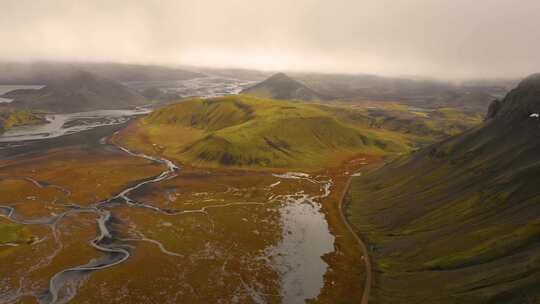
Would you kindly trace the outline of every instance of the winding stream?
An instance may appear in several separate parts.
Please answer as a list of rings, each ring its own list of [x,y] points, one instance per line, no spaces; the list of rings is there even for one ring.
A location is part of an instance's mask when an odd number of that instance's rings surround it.
[[[100,258],[93,259],[82,265],[68,268],[54,274],[50,280],[47,292],[26,294],[19,290],[14,294],[0,297],[0,302],[12,302],[23,296],[31,295],[44,304],[67,303],[77,295],[78,288],[84,281],[85,275],[92,271],[107,269],[130,259],[132,247],[129,242],[148,242],[156,245],[162,253],[171,256],[182,257],[182,255],[168,250],[162,243],[139,234],[137,238],[114,238],[110,229],[112,214],[106,207],[115,204],[124,204],[131,207],[144,208],[165,215],[174,215],[188,213],[206,213],[209,208],[220,208],[237,205],[264,205],[264,203],[244,202],[207,206],[194,210],[183,210],[165,209],[132,199],[129,194],[147,184],[160,182],[175,177],[180,168],[171,161],[166,159],[135,152],[121,146],[113,145],[130,156],[146,159],[165,166],[165,170],[158,175],[138,182],[108,199],[94,203],[87,208],[75,204],[63,206],[69,209],[61,214],[46,218],[32,219],[23,219],[18,216],[13,208],[8,206],[0,206],[0,211],[4,211],[4,217],[14,222],[22,224],[50,225],[58,247],[52,255],[46,258],[49,263],[63,246],[57,235],[57,223],[66,216],[76,213],[91,213],[97,216],[98,235],[90,242],[91,246],[104,254]],[[284,303],[304,303],[305,299],[316,298],[323,285],[327,264],[319,257],[333,251],[334,237],[330,234],[324,216],[320,211],[319,199],[325,198],[330,194],[331,180],[322,181],[315,179],[304,173],[289,173],[275,176],[280,179],[300,179],[320,185],[321,195],[310,195],[303,192],[272,197],[270,201],[279,202],[283,205],[279,210],[282,221],[282,241],[274,247],[268,249],[267,256],[271,258],[275,268],[281,277],[281,294]],[[68,189],[23,177],[27,181],[39,187],[55,187],[68,196],[72,193]],[[282,182],[278,181],[270,186],[270,189],[277,186]],[[103,139],[100,143],[107,146],[107,140]]]
[[[147,184],[159,182],[166,179],[174,177],[179,167],[167,159],[153,157],[143,154],[135,153],[123,147],[116,146],[129,155],[144,158],[165,165],[167,169],[157,176],[140,182],[122,191],[117,195],[107,200],[95,203],[89,207],[84,207],[76,205],[69,205],[70,209],[56,216],[36,219],[22,219],[18,217],[13,207],[7,206],[0,206],[0,211],[4,211],[4,217],[18,224],[33,225],[51,225],[56,239],[55,226],[58,221],[70,214],[84,212],[93,213],[99,216],[97,223],[100,234],[89,244],[106,255],[100,258],[92,260],[85,264],[63,270],[55,274],[50,280],[49,289],[45,295],[33,294],[42,303],[67,303],[76,295],[77,285],[87,272],[109,268],[121,263],[131,256],[128,245],[116,244],[108,227],[111,217],[111,212],[105,209],[106,205],[120,199],[129,206],[142,207],[166,214],[170,214],[174,212],[132,200],[128,195],[133,191]],[[28,177],[17,178],[22,179],[32,183],[38,187],[53,187],[59,189],[69,196],[72,192],[57,185],[48,185]],[[177,255],[169,251],[158,241],[144,237],[139,240],[155,243],[161,251],[171,255]],[[11,302],[24,295],[21,293],[8,298]],[[128,239],[124,241],[132,241],[135,239]],[[103,140],[101,144],[107,144]],[[0,302],[4,301],[0,297]],[[61,292],[66,289],[64,293]]]
[[[115,146],[129,155],[146,159],[162,164],[166,165],[166,170],[157,176],[140,182],[133,186],[125,189],[115,196],[107,200],[95,203],[90,209],[100,216],[97,221],[99,229],[99,234],[90,244],[95,248],[107,255],[97,260],[93,260],[84,265],[74,267],[66,269],[54,275],[51,279],[48,294],[40,300],[41,303],[66,303],[76,295],[76,284],[86,272],[105,269],[121,263],[127,260],[131,254],[126,245],[116,244],[108,227],[111,217],[111,212],[105,209],[106,205],[119,199],[123,200],[128,206],[142,207],[167,214],[172,212],[154,206],[139,202],[136,202],[129,197],[129,193],[147,184],[159,182],[166,179],[174,177],[179,167],[169,160],[136,153],[120,146]],[[139,240],[146,241],[157,244],[161,251],[171,255],[177,255],[166,250],[163,244],[156,240],[149,239],[144,237]],[[61,289],[65,287],[69,290],[66,295],[61,299],[59,294]],[[126,241],[131,241],[135,239],[127,239]]]

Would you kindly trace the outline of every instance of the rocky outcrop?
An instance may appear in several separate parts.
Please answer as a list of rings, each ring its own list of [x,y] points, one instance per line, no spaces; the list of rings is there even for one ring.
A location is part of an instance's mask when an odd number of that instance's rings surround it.
[[[494,118],[497,114],[497,113],[500,109],[501,105],[501,101],[499,100],[493,100],[489,106],[485,120],[489,120]]]
[[[498,104],[492,104],[493,108],[488,113],[488,118],[493,118],[502,119],[508,121],[519,121],[530,117],[536,114],[540,113],[540,74],[533,74],[522,81],[516,88],[509,92],[505,98]]]

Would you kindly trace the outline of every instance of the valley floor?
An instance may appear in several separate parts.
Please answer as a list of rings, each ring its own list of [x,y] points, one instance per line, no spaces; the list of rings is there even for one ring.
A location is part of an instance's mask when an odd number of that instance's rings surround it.
[[[127,153],[110,144],[89,147],[74,145],[54,148],[48,152],[6,159],[0,162],[0,188],[10,190],[0,192],[0,203],[3,216],[0,227],[9,227],[10,234],[0,234],[1,273],[6,274],[1,280],[0,301],[30,303],[39,300],[46,303],[69,299],[78,303],[92,303],[157,301],[163,303],[182,301],[193,303],[224,302],[299,302],[309,298],[314,303],[357,303],[362,297],[365,275],[362,252],[339,217],[339,203],[347,180],[351,174],[372,160],[361,155],[344,166],[306,175],[183,167],[176,172],[163,171],[165,166],[154,160]],[[166,178],[153,183],[159,175],[168,172]]]
[[[0,302],[47,303],[69,302],[84,303],[146,302],[175,303],[367,303],[372,282],[377,286],[378,273],[372,273],[366,247],[354,233],[343,213],[343,204],[352,177],[382,165],[386,157],[399,155],[474,124],[479,119],[448,109],[428,113],[396,104],[383,103],[322,105],[259,99],[242,95],[213,99],[184,101],[157,110],[132,122],[131,115],[106,125],[100,120],[76,119],[89,128],[76,128],[75,133],[0,144],[0,190],[0,214],[0,272],[9,274],[0,278]]]

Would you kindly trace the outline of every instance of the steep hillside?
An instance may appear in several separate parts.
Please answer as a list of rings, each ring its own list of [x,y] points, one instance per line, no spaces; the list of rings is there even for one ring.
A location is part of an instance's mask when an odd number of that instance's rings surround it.
[[[20,108],[24,108],[37,109],[54,112],[74,112],[87,111],[101,109],[118,109],[139,106],[145,104],[145,98],[136,92],[115,81],[108,79],[86,72],[75,72],[64,78],[59,79],[52,82],[43,88],[35,90],[17,90],[6,93],[3,97],[14,99],[11,105]]]
[[[370,245],[375,265],[376,280],[371,303],[535,303],[540,300],[540,202],[540,120],[533,114],[540,113],[540,76],[534,75],[525,80],[492,109],[488,120],[478,127],[429,147],[375,171],[353,180],[347,212],[350,220]]]
[[[301,100],[310,101],[323,99],[317,92],[302,83],[290,77],[283,73],[278,73],[252,87],[246,89],[241,92],[244,94],[252,94],[261,97],[285,100]]]
[[[129,128],[123,134],[123,142],[139,150],[151,148],[183,162],[208,166],[219,166],[289,168],[313,169],[333,164],[359,153],[370,153],[377,154],[406,151],[409,147],[398,142],[378,139],[371,132],[362,132],[335,119],[330,113],[312,105],[238,95],[205,100],[193,99],[161,108]]]

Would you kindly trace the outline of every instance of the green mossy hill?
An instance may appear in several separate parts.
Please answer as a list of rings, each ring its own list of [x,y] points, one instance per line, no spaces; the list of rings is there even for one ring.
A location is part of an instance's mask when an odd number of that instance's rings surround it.
[[[253,111],[249,105],[235,100],[211,100],[193,99],[155,111],[145,121],[155,124],[161,124],[176,125],[197,128],[212,131],[221,129],[243,123],[252,118]]]
[[[11,128],[16,126],[38,124],[44,123],[47,121],[43,117],[26,111],[20,111],[8,109],[0,109],[0,133]]]
[[[412,155],[393,162],[378,170],[354,179],[350,193],[350,202],[347,213],[350,220],[369,243],[375,266],[376,283],[372,296],[372,303],[536,303],[540,297],[540,199],[540,120],[528,114],[540,105],[540,82],[537,86],[521,85],[502,100],[500,114],[471,130],[421,150]]]
[[[158,137],[150,135],[172,127],[178,127],[180,137],[191,129],[203,131],[198,137],[173,151],[169,148],[175,140],[170,138],[170,143],[156,142],[179,160],[207,165],[250,166],[280,168],[320,167],[351,156],[358,153],[382,153],[406,151],[407,147],[401,144],[378,139],[368,133],[364,133],[337,120],[330,113],[311,105],[239,95],[205,100],[195,99],[182,102],[159,109],[143,120],[150,141]]]

